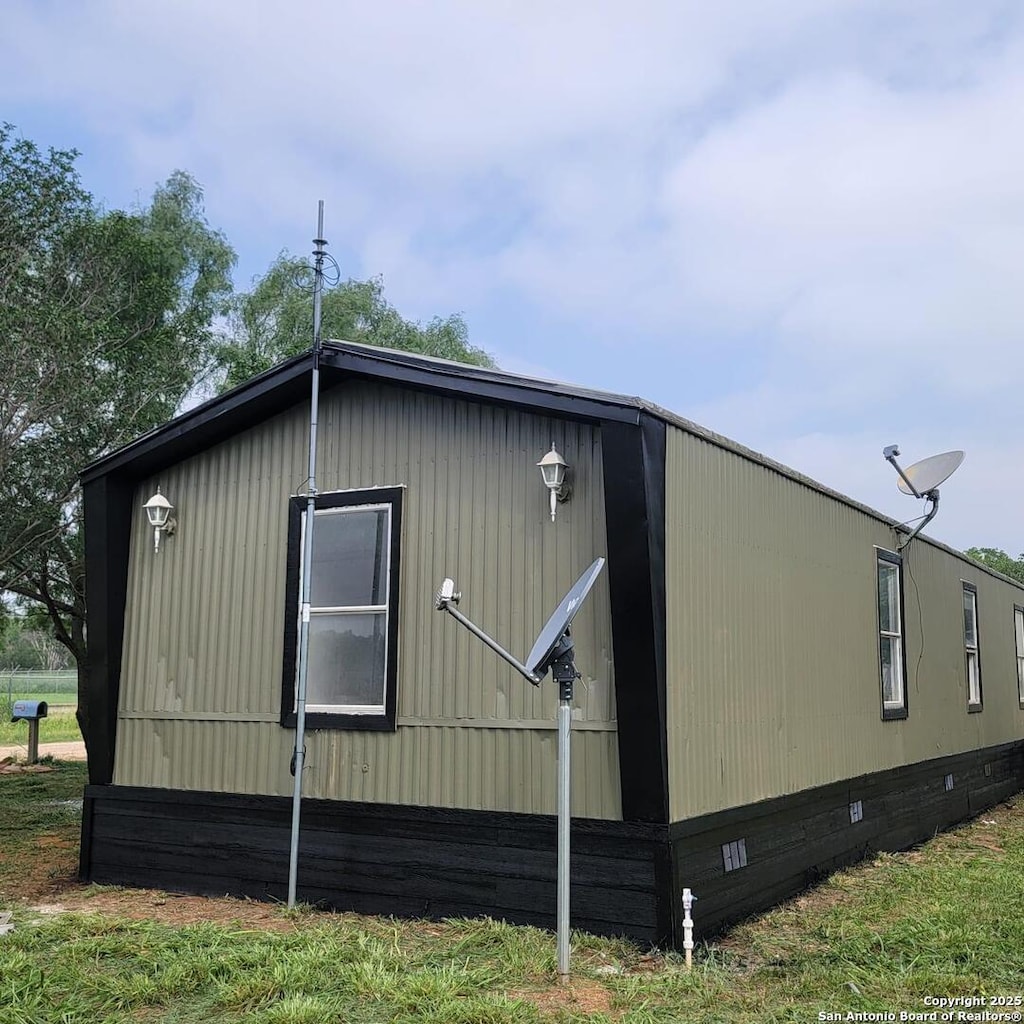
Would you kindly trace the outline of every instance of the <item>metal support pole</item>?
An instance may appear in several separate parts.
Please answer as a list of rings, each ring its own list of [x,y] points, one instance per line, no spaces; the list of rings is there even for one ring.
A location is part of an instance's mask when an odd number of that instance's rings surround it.
[[[573,692],[572,681],[559,683],[560,697],[558,711],[558,752],[557,865],[557,954],[559,981],[563,984],[568,983],[570,966],[570,830],[571,808],[571,708]]]
[[[305,727],[308,666],[312,552],[315,515],[318,405],[319,391],[319,368],[321,345],[321,299],[323,283],[324,240],[323,236],[324,202],[319,200],[318,225],[314,254],[313,358],[312,365],[310,429],[309,434],[307,502],[303,533],[298,664],[298,675],[296,687],[296,719],[295,744],[292,762],[294,777],[288,884],[288,908],[294,908],[296,901],[302,787],[305,747]]]
[[[36,764],[39,758],[38,754],[39,740],[39,719],[29,719],[28,724],[28,764]]]

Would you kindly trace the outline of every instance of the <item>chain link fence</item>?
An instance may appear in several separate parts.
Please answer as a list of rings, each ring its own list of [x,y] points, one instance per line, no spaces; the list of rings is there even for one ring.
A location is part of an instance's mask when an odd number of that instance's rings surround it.
[[[9,718],[13,702],[20,699],[46,700],[51,710],[62,707],[72,710],[77,707],[77,673],[74,669],[55,671],[36,671],[0,669],[0,714],[4,714]]]

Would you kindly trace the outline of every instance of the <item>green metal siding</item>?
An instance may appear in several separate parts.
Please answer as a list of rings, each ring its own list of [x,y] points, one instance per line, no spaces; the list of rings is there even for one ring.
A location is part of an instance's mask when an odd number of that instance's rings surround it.
[[[555,812],[557,732],[551,728],[417,726],[399,726],[397,734],[325,730],[308,733],[305,795],[311,797],[489,810],[495,809],[549,813]],[[136,785],[221,792],[244,792],[290,796],[293,783],[288,771],[294,734],[271,722],[252,723],[223,720],[126,718],[119,721],[117,783],[131,777]],[[583,728],[573,735],[573,815],[595,818],[608,817],[608,794],[618,788],[615,732]]]
[[[307,793],[323,797],[537,812],[554,812],[555,686],[532,687],[447,617],[434,611],[432,597],[444,574],[456,578],[466,614],[522,657],[563,592],[596,555],[606,553],[600,438],[596,427],[367,382],[352,382],[325,392],[320,404],[318,481],[321,491],[404,485],[397,733],[326,732],[310,734]],[[286,793],[292,733],[279,727],[288,496],[301,492],[306,472],[307,410],[296,407],[141,484],[131,550],[115,773],[115,783],[259,793]],[[608,589],[602,578],[573,625],[583,683],[577,690],[574,814],[620,818]],[[550,523],[547,495],[535,464],[554,441],[574,470],[574,497]],[[159,484],[176,507],[178,530],[155,556],[140,505]]]
[[[887,523],[686,431],[669,426],[667,439],[666,509],[667,695],[671,819],[678,820],[908,763],[1004,743],[1024,736],[1024,713],[1018,706],[1012,609],[1023,591],[920,537],[904,552],[904,618],[909,716],[906,720],[881,721],[876,607],[875,546],[893,551],[897,540]],[[977,584],[984,711],[967,714],[960,579]]]

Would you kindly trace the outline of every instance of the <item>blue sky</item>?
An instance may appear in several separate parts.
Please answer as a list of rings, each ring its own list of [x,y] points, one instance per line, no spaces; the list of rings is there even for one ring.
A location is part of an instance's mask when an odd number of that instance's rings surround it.
[[[243,286],[282,250],[308,251],[319,197],[326,201],[327,236],[346,276],[383,275],[388,298],[413,319],[462,311],[474,342],[492,352],[502,367],[648,397],[896,517],[917,516],[918,504],[900,495],[880,449],[898,441],[907,463],[937,451],[964,447],[968,460],[946,487],[932,535],[961,547],[977,544],[1024,551],[1024,440],[1019,396],[1024,364],[1024,10],[1020,3],[952,0],[803,0],[479,2],[286,3],[6,0],[0,46],[0,115],[39,144],[79,148],[84,184],[110,208],[141,202],[175,167],[189,170],[205,186],[208,217],[240,253],[237,280]]]

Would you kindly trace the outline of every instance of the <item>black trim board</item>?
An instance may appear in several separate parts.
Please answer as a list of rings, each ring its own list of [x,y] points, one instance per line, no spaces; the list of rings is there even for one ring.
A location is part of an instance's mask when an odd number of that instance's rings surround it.
[[[636,423],[640,415],[640,400],[609,394],[605,395],[568,385],[517,377],[502,372],[488,371],[473,366],[435,361],[417,360],[415,356],[373,350],[359,351],[354,347],[332,347],[329,342],[322,353],[326,387],[354,378],[368,379],[463,400],[512,407],[535,413],[596,423],[605,420]]]
[[[637,423],[642,405],[641,400],[552,382],[517,377],[513,374],[365,346],[327,341],[321,353],[321,383],[322,391],[352,378],[369,379],[466,400],[511,406],[543,414],[597,422],[608,419]],[[137,478],[149,475],[204,450],[310,397],[312,351],[298,355],[228,392],[201,405],[86,467],[81,474],[84,482],[117,470]]]
[[[305,800],[298,877],[298,898],[344,910],[433,918],[488,915],[523,924],[554,928],[556,884],[556,823],[553,816]],[[91,785],[85,793],[85,820],[90,821],[89,856],[83,856],[83,881],[156,887],[176,891],[283,899],[287,888],[291,803],[290,798]],[[666,827],[576,818],[572,823],[573,926],[650,943],[669,938],[658,931],[657,891],[668,849]]]
[[[308,352],[291,359],[254,378],[246,383],[187,412],[88,466],[81,473],[83,484],[113,472],[125,473],[136,479],[146,477],[202,451],[309,398],[312,357]]]
[[[608,564],[622,812],[626,821],[669,822],[666,706],[665,573],[665,423],[646,415],[638,426],[607,422],[601,426]]]
[[[79,694],[79,718],[88,753],[89,779],[94,784],[108,784],[113,776],[130,539],[133,484],[115,473],[86,482],[83,488],[83,508],[86,573],[85,584],[88,622],[86,668]]]

